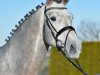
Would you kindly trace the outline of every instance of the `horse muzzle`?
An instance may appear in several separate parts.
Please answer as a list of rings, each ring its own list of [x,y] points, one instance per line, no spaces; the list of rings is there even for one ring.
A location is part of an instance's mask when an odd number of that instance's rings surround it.
[[[62,52],[65,56],[69,58],[78,59],[81,53],[81,44],[77,37],[75,30],[72,26],[70,26],[62,28],[57,34],[56,37],[56,45],[58,49],[58,50],[62,51]],[[58,40],[58,35],[59,37],[62,33],[63,34],[64,31],[68,31],[65,37],[65,41],[63,43],[59,38]]]

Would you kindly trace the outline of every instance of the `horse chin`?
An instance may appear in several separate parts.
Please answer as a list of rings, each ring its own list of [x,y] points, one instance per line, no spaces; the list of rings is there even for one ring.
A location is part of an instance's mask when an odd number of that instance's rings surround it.
[[[71,55],[73,54],[69,54],[69,58],[74,59],[78,59],[80,57],[80,53],[74,53],[76,54]]]
[[[66,57],[69,58],[74,59],[78,59],[80,56],[81,52],[80,51],[73,53],[75,52],[67,52],[66,50]]]

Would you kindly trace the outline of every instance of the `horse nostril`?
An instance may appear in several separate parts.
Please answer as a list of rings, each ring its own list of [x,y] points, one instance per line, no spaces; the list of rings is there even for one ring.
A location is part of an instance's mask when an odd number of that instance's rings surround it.
[[[75,54],[76,52],[76,46],[73,44],[71,44],[70,47],[70,54]]]

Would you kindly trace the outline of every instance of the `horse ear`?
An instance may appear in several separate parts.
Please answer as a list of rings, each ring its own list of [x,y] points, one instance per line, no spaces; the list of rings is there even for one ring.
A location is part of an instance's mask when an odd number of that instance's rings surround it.
[[[48,5],[52,3],[54,1],[52,0],[47,0],[46,4]]]
[[[70,1],[68,0],[62,0],[63,3],[66,4]]]

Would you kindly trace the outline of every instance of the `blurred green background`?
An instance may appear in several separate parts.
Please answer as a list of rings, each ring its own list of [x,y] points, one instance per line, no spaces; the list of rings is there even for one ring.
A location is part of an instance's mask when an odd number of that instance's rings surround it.
[[[88,74],[89,75],[100,75],[100,42],[83,42],[82,45],[82,53],[79,59],[78,58],[79,62],[83,68]],[[61,52],[57,51],[57,49],[53,47],[51,51],[51,53],[49,63],[49,70],[48,68],[49,72],[48,70],[49,75],[84,75],[70,63]]]

